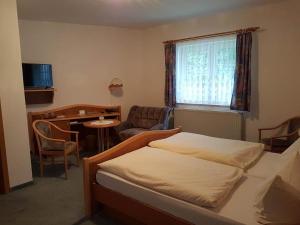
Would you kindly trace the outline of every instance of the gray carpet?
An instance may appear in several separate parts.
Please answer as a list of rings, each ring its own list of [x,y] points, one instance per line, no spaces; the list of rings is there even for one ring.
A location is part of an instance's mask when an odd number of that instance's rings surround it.
[[[64,180],[64,172],[63,165],[50,165],[45,167],[45,176],[42,178],[38,176],[38,163],[33,163],[34,180],[33,184],[11,192],[5,195],[0,195],[0,224],[3,225],[83,225],[92,225],[96,224],[107,225],[117,225],[120,224],[100,214],[95,215],[95,217],[91,219],[86,219],[84,216],[84,208],[82,176],[82,167],[78,167],[71,165],[68,171],[68,180]]]

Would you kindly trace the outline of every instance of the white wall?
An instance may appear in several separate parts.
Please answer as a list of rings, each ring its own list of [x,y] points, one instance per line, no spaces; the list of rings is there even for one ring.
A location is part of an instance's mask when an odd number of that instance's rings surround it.
[[[53,65],[53,72],[54,86],[56,90],[53,104],[32,106],[27,107],[28,111],[39,110],[72,104],[87,103],[102,105],[115,104],[122,104],[123,118],[132,104],[142,104],[143,94],[143,86],[141,69],[142,61],[141,54],[142,46],[141,31],[137,30],[99,26],[92,26],[61,23],[28,21],[20,21],[21,45],[23,62],[40,63],[48,63]],[[122,80],[124,85],[122,96],[115,96],[111,95],[108,89],[108,85],[113,77],[118,77]]]
[[[21,72],[21,65],[20,44],[16,4],[16,0],[0,0],[0,47],[1,51],[0,58],[0,100],[1,100],[4,128],[4,133],[6,148],[8,168],[10,186],[12,187],[32,180],[28,134],[25,103],[24,96],[24,91]]]
[[[275,125],[292,116],[296,115],[300,115],[300,102],[298,99],[300,95],[300,70],[299,65],[300,43],[300,19],[299,15],[300,9],[300,0],[289,0],[278,3],[213,15],[156,27],[147,30],[143,33],[144,37],[144,62],[143,67],[144,75],[144,79],[147,84],[144,95],[146,104],[151,105],[164,105],[164,60],[163,41],[206,34],[216,33],[254,26],[260,26],[263,30],[258,32],[254,38],[254,42],[256,46],[254,49],[253,94],[253,113],[246,119],[246,138],[249,140],[257,140],[258,133],[257,128],[262,127]]]
[[[300,103],[298,99],[300,92],[300,70],[298,66],[300,47],[299,13],[300,9],[300,0],[288,0],[282,2],[209,16],[156,27],[144,30],[140,30],[106,27],[44,22],[26,21],[20,21],[22,62],[49,63],[53,65],[55,93],[54,103],[50,105],[29,106],[27,110],[38,110],[76,103],[109,104],[122,104],[123,116],[127,114],[129,107],[134,104],[138,104],[158,106],[163,105],[164,93],[164,55],[162,41],[179,38],[225,31],[252,26],[262,26],[262,31],[258,32],[255,38],[256,48],[256,59],[253,85],[256,91],[254,109],[254,113],[246,120],[246,135],[248,140],[257,140],[257,128],[273,125],[291,116],[300,114]],[[11,187],[32,180],[31,170],[26,115],[20,63],[20,50],[16,6],[15,0],[1,0],[0,5],[0,41],[1,47],[0,64],[0,94],[3,114],[10,182]],[[124,81],[123,96],[115,97],[110,94],[107,87],[111,79],[116,76]]]
[[[274,125],[292,116],[300,114],[299,89],[300,78],[299,74],[300,70],[298,66],[300,47],[299,13],[300,9],[300,0],[287,0],[278,3],[231,11],[151,28],[143,30],[139,30],[45,22],[20,21],[22,59],[27,62],[48,63],[53,64],[54,72],[54,83],[56,90],[54,104],[44,106],[28,107],[28,110],[38,110],[46,108],[75,103],[116,104],[123,104],[123,119],[127,112],[129,107],[134,104],[157,106],[164,106],[164,54],[162,41],[198,35],[216,33],[254,26],[259,26],[263,29],[255,34],[254,39],[253,101],[252,114],[247,116],[246,125],[246,139],[251,140],[257,140],[258,133],[256,128]],[[107,90],[108,83],[114,75],[124,80],[124,95],[120,97],[112,97]]]

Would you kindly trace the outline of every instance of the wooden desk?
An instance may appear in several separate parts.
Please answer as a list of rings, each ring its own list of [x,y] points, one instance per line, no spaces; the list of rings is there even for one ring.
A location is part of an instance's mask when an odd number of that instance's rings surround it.
[[[37,152],[35,136],[33,134],[32,124],[35,120],[39,119],[43,119],[51,122],[65,130],[70,130],[72,124],[81,124],[88,120],[93,120],[98,119],[101,115],[106,119],[115,119],[121,121],[121,106],[101,106],[81,104],[79,105],[71,105],[49,110],[37,112],[28,112],[28,124],[30,140],[30,147],[32,152],[35,153]],[[62,134],[54,133],[54,137],[60,138]],[[82,110],[86,111],[84,115],[80,115],[78,112]],[[65,136],[61,138],[66,138]]]
[[[97,129],[97,139],[99,152],[101,152],[109,148],[110,147],[109,136],[109,128],[114,127],[120,124],[120,121],[118,120],[95,120],[93,121],[88,121],[83,123],[83,124],[85,127]],[[101,147],[100,144],[100,139],[101,141]],[[106,146],[105,148],[105,144],[106,142]]]

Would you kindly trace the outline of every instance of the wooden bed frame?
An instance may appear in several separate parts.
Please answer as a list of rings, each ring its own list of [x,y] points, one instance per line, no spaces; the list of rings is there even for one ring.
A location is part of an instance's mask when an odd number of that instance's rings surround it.
[[[120,156],[127,153],[131,152],[148,145],[148,143],[152,141],[169,137],[181,131],[180,127],[175,129],[164,131],[148,131],[135,136],[104,152],[89,158],[84,158],[83,161],[84,195],[85,201],[85,212],[87,217],[91,217],[96,212],[97,208],[101,208],[102,212],[106,214],[112,215],[116,218],[127,224],[140,224],[157,225],[161,224],[176,225],[190,225],[193,224],[180,218],[146,204],[109,189],[96,182],[96,173],[98,169],[97,164]]]

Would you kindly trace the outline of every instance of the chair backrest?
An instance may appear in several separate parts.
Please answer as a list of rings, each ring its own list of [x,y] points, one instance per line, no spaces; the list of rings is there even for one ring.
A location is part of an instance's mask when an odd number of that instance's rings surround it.
[[[296,117],[289,119],[288,126],[288,133],[292,133],[299,130],[300,128],[300,117]],[[298,133],[294,135],[290,137],[289,136],[289,141],[293,142],[297,140],[299,136]]]
[[[41,150],[44,148],[49,146],[49,145],[48,141],[43,138],[43,136],[50,138],[52,138],[52,133],[51,129],[52,123],[48,122],[50,121],[42,120],[37,120],[33,122],[33,128],[37,142],[39,150]]]
[[[136,106],[132,106],[129,113],[127,121],[131,122],[134,128],[135,127],[140,128],[149,129],[158,123],[163,124],[164,127],[168,127],[169,118],[171,110],[171,108],[169,107],[148,107]]]
[[[52,137],[51,132],[51,125],[47,122],[49,121],[42,120],[40,120],[36,122],[35,125],[36,129],[42,134],[47,137],[51,138]]]

